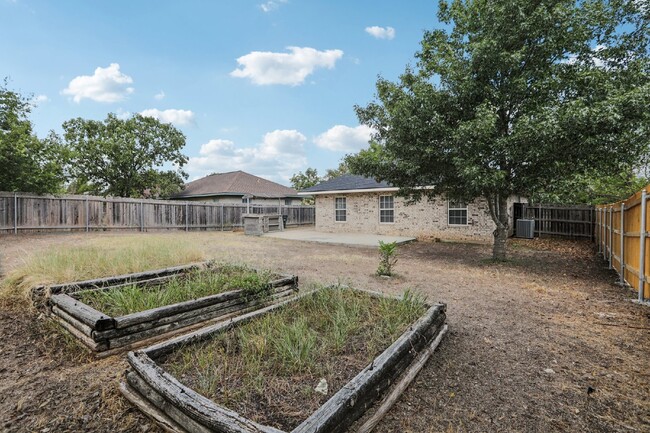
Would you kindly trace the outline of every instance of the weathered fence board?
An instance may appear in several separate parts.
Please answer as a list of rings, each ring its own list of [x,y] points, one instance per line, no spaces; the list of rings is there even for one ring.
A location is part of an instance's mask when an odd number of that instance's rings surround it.
[[[262,214],[279,214],[288,215],[286,227],[315,224],[315,208],[311,206],[280,206],[233,204],[225,204],[206,202],[188,202],[160,200],[147,200],[74,195],[54,196],[40,196],[21,193],[0,192],[0,233],[16,233],[28,231],[89,231],[122,230],[142,231],[157,230],[229,230],[243,226],[242,216],[248,212]]]
[[[650,226],[648,215],[649,200],[647,196],[650,189],[649,185],[626,200],[596,207],[596,223],[595,234],[599,252],[607,262],[610,269],[614,269],[619,275],[619,283],[630,286],[638,291],[638,300],[642,302],[650,300],[650,285],[648,281],[650,274],[650,245],[648,241]]]
[[[522,218],[527,219],[535,219],[535,236],[554,236],[574,238],[589,238],[593,240],[595,224],[595,210],[593,206],[585,205],[563,205],[541,204],[523,204]]]

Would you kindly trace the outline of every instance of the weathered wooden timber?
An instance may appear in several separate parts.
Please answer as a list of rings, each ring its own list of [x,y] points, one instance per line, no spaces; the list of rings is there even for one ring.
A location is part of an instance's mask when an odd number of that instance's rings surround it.
[[[202,314],[195,315],[181,320],[176,320],[167,324],[109,339],[108,340],[110,348],[116,348],[128,345],[136,341],[145,339],[155,335],[163,334],[197,323],[205,322],[214,318],[236,312],[245,312],[264,304],[264,303],[279,298],[275,297],[271,297],[270,299],[260,298],[242,303],[226,308],[218,309]],[[293,289],[290,289],[277,293],[282,297],[290,296],[295,293]]]
[[[126,382],[121,382],[119,388],[122,395],[144,413],[158,425],[167,433],[183,433],[185,430],[162,411],[151,403],[152,397],[143,397],[140,392],[134,389]]]
[[[149,281],[155,278],[181,274],[191,270],[195,270],[206,267],[211,266],[213,262],[202,262],[185,265],[170,267],[154,270],[108,277],[87,280],[70,283],[35,287],[34,291],[43,288],[48,288],[52,294],[63,293],[69,293],[89,288],[112,287],[118,284],[131,284],[145,280]]]
[[[100,352],[108,349],[108,342],[96,342],[77,329],[77,328],[70,324],[59,316],[53,316],[53,319],[72,335],[75,337],[88,348],[96,352]]]
[[[100,312],[78,300],[66,294],[59,294],[51,296],[50,300],[51,303],[83,323],[89,326],[94,330],[101,331],[114,328],[115,326],[115,322],[113,318]]]
[[[396,385],[392,389],[390,393],[382,400],[374,414],[357,430],[357,433],[370,433],[383,417],[390,409],[414,379],[433,353],[447,332],[448,326],[444,324],[444,327],[430,345],[418,354],[417,358],[413,361],[407,370]]]
[[[281,275],[270,282],[265,292],[252,295],[243,290],[235,290],[122,316],[112,317],[93,308],[76,298],[80,293],[99,290],[110,290],[133,284],[140,286],[164,284],[169,278],[181,277],[189,271],[201,268],[209,268],[213,272],[219,272],[219,268],[214,266],[209,262],[191,265],[74,283],[55,287],[56,294],[49,296],[49,311],[64,328],[68,330],[90,349],[97,352],[109,351],[113,353],[120,348],[133,348],[138,342],[162,335],[175,334],[181,329],[229,315],[246,313],[295,294],[298,289],[298,280],[296,276]]]
[[[445,322],[445,305],[435,305],[429,309],[427,313],[369,365],[300,425],[294,429],[292,433],[335,433],[344,431],[370,407],[376,398],[380,396],[411,362],[424,347],[440,332]]]
[[[234,433],[280,433],[281,431],[270,427],[261,425],[245,418],[233,411],[218,405],[209,399],[186,387],[159,366],[141,350],[136,352],[129,352],[128,357],[129,363],[138,376],[157,393],[194,421],[199,423],[210,431]],[[193,430],[191,425],[187,425],[182,418],[175,418],[173,413],[167,412],[173,419],[184,427]],[[133,382],[128,383],[133,386]]]
[[[184,385],[158,365],[156,361],[185,346],[212,338],[221,333],[296,301],[310,293],[305,293],[291,299],[205,327],[197,331],[174,338],[135,352],[129,352],[127,358],[131,369],[122,384],[123,394],[164,428],[165,424],[181,428],[183,432],[264,433],[284,433],[279,430],[253,422],[201,395]],[[411,364],[420,352],[428,350],[432,343],[441,339],[446,329],[446,305],[437,304],[430,307],[425,314],[406,331],[389,347],[301,424],[291,433],[342,433],[371,406]],[[378,296],[378,292],[370,292],[374,296]]]
[[[57,294],[69,294],[84,290],[109,289],[135,284],[139,286],[144,286],[162,283],[169,279],[183,274],[193,270],[201,269],[213,266],[211,261],[197,263],[154,270],[108,277],[102,278],[79,281],[70,283],[49,285],[42,285],[36,286],[31,289],[31,294],[32,300],[36,306],[40,307],[45,305],[51,296]]]

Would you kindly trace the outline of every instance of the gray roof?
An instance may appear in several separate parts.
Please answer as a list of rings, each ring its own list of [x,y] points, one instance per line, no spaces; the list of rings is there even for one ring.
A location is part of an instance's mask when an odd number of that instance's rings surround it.
[[[217,195],[249,195],[254,197],[271,198],[298,197],[297,192],[293,189],[242,171],[233,171],[235,172],[213,174],[196,180],[185,185],[185,189],[172,197],[173,198],[195,197],[199,196],[203,197]]]
[[[302,190],[301,193],[314,192],[331,191],[354,190],[379,189],[388,188],[392,188],[392,185],[386,182],[378,182],[372,178],[356,175],[343,175],[320,183],[312,187]]]

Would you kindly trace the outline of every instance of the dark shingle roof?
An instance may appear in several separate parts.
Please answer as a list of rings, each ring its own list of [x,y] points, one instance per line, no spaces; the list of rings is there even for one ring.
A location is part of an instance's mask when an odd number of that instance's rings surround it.
[[[386,182],[378,182],[371,178],[357,175],[343,175],[327,181],[322,182],[312,187],[302,190],[301,193],[331,191],[354,190],[389,188],[393,186]]]
[[[272,198],[297,197],[297,192],[293,189],[265,179],[258,177],[242,171],[236,171],[232,172],[213,174],[191,182],[186,185],[184,190],[172,197],[179,198],[195,196],[228,195],[250,195],[256,197]]]

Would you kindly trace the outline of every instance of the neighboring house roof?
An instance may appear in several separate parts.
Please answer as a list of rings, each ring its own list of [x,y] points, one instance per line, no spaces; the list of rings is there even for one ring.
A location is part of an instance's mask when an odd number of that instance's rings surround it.
[[[212,174],[186,184],[185,189],[171,198],[199,197],[203,197],[224,195],[241,196],[247,195],[252,197],[271,198],[298,197],[297,192],[293,189],[242,171],[236,171],[232,172]]]
[[[388,182],[378,182],[372,178],[356,175],[343,175],[320,183],[312,187],[303,190],[298,193],[301,195],[312,195],[323,194],[340,193],[397,191],[399,188],[391,186]]]

